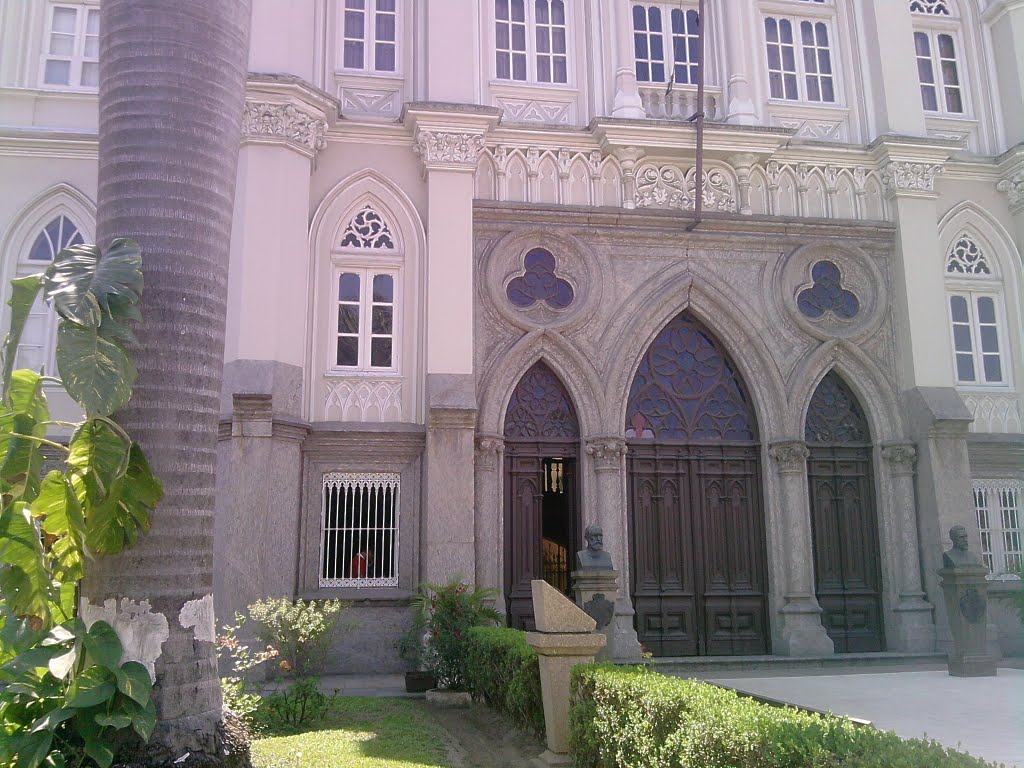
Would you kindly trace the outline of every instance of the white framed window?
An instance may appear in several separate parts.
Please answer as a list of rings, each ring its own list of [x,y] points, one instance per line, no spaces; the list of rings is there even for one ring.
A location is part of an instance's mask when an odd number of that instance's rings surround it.
[[[567,26],[564,0],[494,0],[496,77],[500,80],[541,83],[568,84]]]
[[[956,383],[962,385],[1009,387],[1009,367],[1006,353],[1001,286],[994,267],[976,239],[964,231],[952,243],[945,259],[945,272],[947,288],[947,304],[954,360]]]
[[[57,319],[55,311],[38,295],[25,324],[15,362],[15,368],[26,368],[36,371],[44,371],[49,375],[57,375],[55,356]],[[62,213],[55,216],[40,230],[27,251],[21,254],[17,268],[17,277],[35,274],[45,270],[59,252],[68,246],[84,244],[84,239],[78,226],[66,215]]]
[[[923,107],[925,111],[957,115],[964,114],[964,100],[954,37],[952,32],[914,31],[914,43]]]
[[[764,22],[766,59],[770,99],[822,103],[835,103],[837,99],[830,22],[824,19],[804,19],[765,15]]]
[[[342,69],[384,73],[395,73],[397,68],[398,13],[395,0],[344,0],[342,27]]]
[[[696,8],[653,3],[634,3],[632,9],[635,70],[638,82],[662,83],[670,81],[677,84],[696,85],[698,76],[699,58],[698,40],[700,19]]]
[[[40,82],[44,88],[96,89],[98,84],[99,10],[95,4],[52,3],[47,6],[46,23],[40,69]]]
[[[973,488],[975,507],[981,540],[981,557],[993,577],[1011,577],[1019,573],[1024,562],[1024,533],[1022,529],[1022,516],[1021,499],[1024,494],[1024,483],[1012,480],[986,480],[974,482]]]
[[[324,475],[322,488],[319,587],[398,587],[400,479],[399,473],[352,473],[332,472]]]
[[[356,372],[397,373],[399,369],[399,319],[397,310],[401,303],[401,255],[389,225],[371,205],[367,204],[356,213],[342,234],[338,252],[334,257],[333,285],[335,291],[331,309],[335,328],[331,351],[331,369],[340,372]]]

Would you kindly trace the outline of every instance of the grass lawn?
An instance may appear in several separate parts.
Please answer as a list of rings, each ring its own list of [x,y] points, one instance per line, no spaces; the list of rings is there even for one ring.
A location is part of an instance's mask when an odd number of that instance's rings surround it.
[[[340,697],[336,707],[330,716],[300,733],[272,732],[255,741],[251,747],[254,768],[330,768],[334,766],[349,768],[446,768],[450,767],[444,745],[422,704],[415,700],[362,697]]]

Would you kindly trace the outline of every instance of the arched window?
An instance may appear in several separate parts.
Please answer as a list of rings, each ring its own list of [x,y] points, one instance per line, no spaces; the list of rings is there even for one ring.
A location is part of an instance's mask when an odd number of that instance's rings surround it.
[[[17,368],[27,368],[37,371],[43,370],[50,375],[56,375],[55,351],[56,317],[52,309],[45,304],[41,297],[37,297],[24,328],[15,364]],[[78,226],[66,215],[62,213],[55,216],[39,230],[30,246],[20,254],[15,272],[17,277],[25,276],[43,271],[59,252],[68,246],[84,244],[84,238]]]
[[[956,382],[960,385],[995,387],[1009,387],[1010,368],[1007,356],[1006,327],[1002,297],[1002,285],[995,260],[985,252],[980,240],[965,230],[951,241],[945,256],[945,271],[947,290],[947,301],[953,350]]]

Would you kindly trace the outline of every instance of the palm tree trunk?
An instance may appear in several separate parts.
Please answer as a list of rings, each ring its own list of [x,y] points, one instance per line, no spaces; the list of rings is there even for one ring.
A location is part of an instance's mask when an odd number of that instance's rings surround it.
[[[145,287],[136,360],[140,372],[132,402],[117,417],[146,452],[166,494],[154,515],[151,531],[123,554],[90,563],[83,589],[83,610],[115,597],[121,623],[134,625],[158,651],[155,665],[158,724],[151,741],[149,764],[168,763],[187,753],[204,764],[218,764],[221,699],[213,638],[212,587],[215,458],[223,361],[229,245],[247,64],[250,0],[102,0],[100,48],[98,242],[107,244],[116,236],[135,238],[143,250]]]

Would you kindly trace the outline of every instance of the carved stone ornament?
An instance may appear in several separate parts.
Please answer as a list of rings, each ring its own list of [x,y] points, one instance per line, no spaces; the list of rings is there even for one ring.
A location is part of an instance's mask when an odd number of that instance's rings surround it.
[[[975,588],[968,588],[959,601],[959,609],[961,614],[966,621],[971,624],[978,624],[986,617],[987,609],[987,600]]]
[[[998,182],[996,186],[997,190],[1006,194],[1011,208],[1024,205],[1024,169],[1021,169],[1011,176],[1005,178]]]
[[[769,455],[778,465],[779,473],[802,473],[805,469],[810,452],[805,443],[798,441],[779,443],[770,446]]]
[[[627,453],[627,447],[623,441],[607,439],[597,439],[588,442],[586,449],[587,454],[593,457],[596,471],[611,470],[617,470],[620,464],[620,459]]]
[[[685,172],[673,165],[659,166],[648,162],[635,170],[635,203],[637,208],[664,208],[690,210],[694,209],[696,194],[696,169],[692,168]],[[736,212],[738,208],[734,186],[731,177],[723,171],[713,168],[703,172],[703,205],[705,209],[732,212]]]
[[[882,458],[888,463],[894,472],[901,473],[913,473],[917,453],[916,449],[912,444],[884,445],[881,451]]]
[[[590,617],[594,619],[597,625],[596,629],[600,630],[609,625],[614,615],[614,603],[608,600],[604,593],[596,593],[589,601],[584,604],[583,609]]]
[[[496,468],[498,459],[504,448],[504,441],[497,437],[478,437],[476,440],[476,450],[477,464],[478,468],[492,470]]]
[[[485,139],[483,134],[473,133],[439,132],[422,130],[418,134],[414,150],[421,158],[425,164],[433,164],[459,166],[475,169],[480,155],[485,149]]]
[[[882,168],[881,175],[886,188],[890,193],[911,192],[934,192],[934,185],[935,177],[943,171],[942,166],[938,164],[918,163],[903,161],[892,161]]]
[[[315,153],[326,147],[325,133],[327,128],[327,122],[311,115],[290,104],[270,103],[246,101],[243,115],[243,135],[249,137],[263,137],[283,139],[305,147]]]

